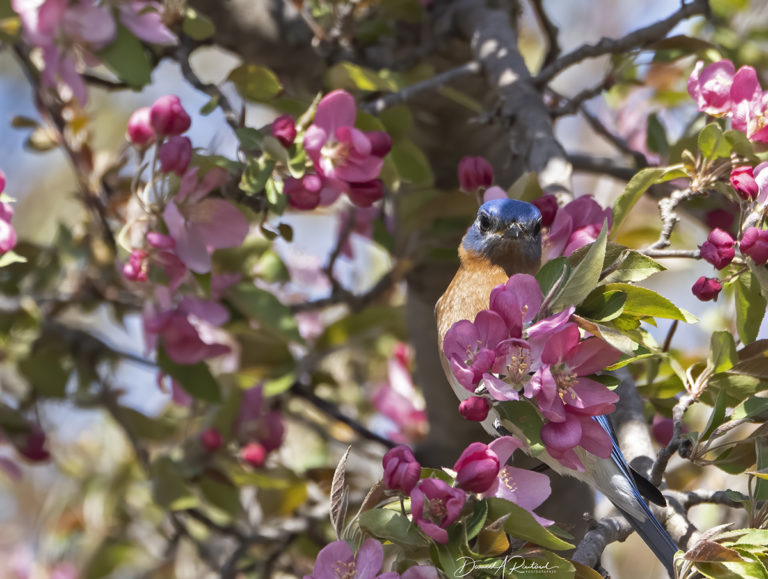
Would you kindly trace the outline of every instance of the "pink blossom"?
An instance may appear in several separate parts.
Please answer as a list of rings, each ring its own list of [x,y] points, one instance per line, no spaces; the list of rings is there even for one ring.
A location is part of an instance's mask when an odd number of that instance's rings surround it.
[[[700,246],[700,253],[702,258],[713,265],[718,270],[723,268],[730,264],[735,255],[734,242],[733,238],[726,232],[721,229],[714,229],[708,236],[707,240]]]
[[[508,198],[506,191],[500,187],[496,186],[492,186],[485,190],[482,197],[483,199],[483,203],[493,200],[498,199],[504,199]]]
[[[178,96],[174,95],[166,95],[157,99],[150,108],[150,122],[154,130],[157,135],[168,136],[180,135],[188,130],[191,124],[191,119],[182,105]]]
[[[289,177],[284,180],[284,193],[288,198],[288,203],[290,207],[302,210],[309,210],[314,209],[320,204],[321,198],[321,192],[323,188],[323,181],[320,176],[313,174],[309,174],[299,179]]]
[[[580,342],[579,328],[574,324],[568,324],[560,330],[549,335],[541,355],[541,360],[544,365],[535,372],[525,390],[526,397],[535,396],[538,405],[544,417],[551,421],[560,422],[566,420],[566,405],[575,413],[589,415],[598,415],[612,412],[618,396],[601,384],[585,377],[603,369],[617,360],[621,356],[619,352],[601,340],[594,337]]]
[[[654,414],[652,424],[652,434],[654,439],[663,446],[666,446],[672,439],[674,432],[674,421],[670,418],[665,417],[658,414]]]
[[[539,311],[542,301],[541,289],[535,277],[527,274],[515,274],[509,278],[506,284],[495,287],[490,293],[490,309],[499,315],[503,319],[512,338],[521,338],[523,328],[535,318]]]
[[[142,147],[148,146],[153,143],[156,137],[154,130],[150,122],[150,107],[141,107],[133,112],[128,120],[127,129],[127,135],[129,140],[135,145]]]
[[[50,453],[45,449],[46,443],[46,435],[39,426],[33,425],[29,429],[20,439],[17,444],[17,449],[20,454],[29,460],[35,462],[41,462],[46,460],[50,457]]]
[[[750,257],[754,261],[756,265],[764,265],[768,260],[768,230],[764,230],[753,227],[748,227],[744,232],[740,241],[739,247],[742,255]]]
[[[490,187],[494,178],[494,172],[492,167],[488,161],[482,157],[474,157],[466,156],[461,158],[458,165],[458,180],[461,189],[468,193],[474,193],[479,189],[484,189]]]
[[[175,242],[172,237],[156,232],[147,232],[146,237],[147,241],[150,246],[156,249],[165,250],[175,248]]]
[[[692,287],[692,292],[699,300],[704,301],[716,300],[718,295],[722,289],[722,284],[717,279],[701,276],[694,284]]]
[[[11,250],[17,244],[17,236],[14,228],[11,222],[14,213],[11,205],[4,202],[0,202],[0,254],[3,254]],[[4,175],[2,175],[3,185],[4,188]],[[2,192],[2,188],[0,188],[0,192]]]
[[[382,463],[384,471],[383,480],[387,488],[400,490],[406,494],[410,494],[420,477],[421,467],[410,449],[404,445],[399,445],[389,450],[382,459]]]
[[[347,192],[349,199],[357,206],[363,208],[369,207],[384,197],[384,187],[381,179],[376,179],[363,183],[350,183]]]
[[[270,131],[271,135],[278,139],[283,146],[287,148],[292,145],[297,135],[297,132],[293,116],[289,114],[284,114],[275,119],[270,126]]]
[[[326,546],[319,552],[314,566],[312,575],[305,575],[303,579],[339,579],[343,578],[356,579],[394,579],[400,576],[396,573],[379,574],[384,560],[383,546],[376,539],[368,538],[363,543],[356,555],[346,541],[341,540],[333,542]]]
[[[761,142],[768,142],[768,127],[765,120],[765,113],[768,106],[768,95],[763,94],[754,68],[747,66],[743,66],[734,75],[730,93],[732,120],[733,128],[744,132],[750,140]]]
[[[423,437],[427,428],[427,419],[422,400],[418,394],[412,380],[411,373],[402,356],[391,355],[387,363],[387,383],[377,388],[371,396],[371,403],[376,410],[390,420],[396,427],[395,431],[385,433],[390,438],[398,442],[413,440]]]
[[[501,468],[495,480],[487,491],[482,494],[486,497],[499,497],[510,501],[527,510],[543,525],[549,525],[553,522],[539,516],[532,511],[541,505],[551,495],[550,481],[548,475],[528,470],[506,465],[515,450],[523,446],[521,442],[512,436],[505,436],[496,439],[489,444],[490,450],[495,453],[498,458]]]
[[[161,171],[167,173],[173,172],[180,176],[184,174],[193,156],[193,149],[192,144],[189,138],[181,136],[174,136],[170,138],[159,147],[157,154],[160,165]]]
[[[200,439],[203,446],[207,452],[214,452],[222,446],[223,440],[221,435],[218,429],[214,427],[210,427],[202,432],[200,435]]]
[[[703,61],[698,61],[688,80],[688,91],[691,97],[696,101],[699,110],[713,116],[722,116],[729,112],[731,104],[731,89],[734,78],[734,64],[728,60],[722,60],[704,67]]]
[[[601,231],[604,220],[608,219],[608,227],[611,227],[611,209],[602,209],[591,196],[584,195],[572,201],[557,211],[549,232],[543,240],[544,254],[543,262],[562,255],[568,256],[575,250],[596,240]]]
[[[753,172],[753,167],[749,166],[740,166],[732,169],[730,176],[730,183],[740,197],[745,200],[753,200],[757,197],[759,190],[758,184],[755,180]]]
[[[304,141],[305,149],[319,174],[327,178],[332,187],[339,191],[348,191],[348,184],[367,183],[377,178],[383,165],[383,153],[387,148],[381,133],[369,134],[353,128],[357,112],[354,98],[344,90],[336,90],[323,97],[318,105],[313,124],[307,129]]]
[[[486,419],[490,410],[490,404],[486,398],[475,396],[471,396],[459,403],[459,413],[467,420],[480,422]]]
[[[544,195],[530,202],[540,210],[542,217],[542,227],[549,227],[553,223],[559,207],[555,195]]]
[[[264,400],[262,385],[257,385],[244,392],[238,416],[234,424],[235,431],[239,440],[250,442],[258,442],[268,454],[281,446],[284,434],[284,427],[281,414],[276,410],[271,410],[269,406]]]
[[[69,89],[73,98],[83,104],[87,102],[87,88],[79,73],[82,68],[81,62],[96,62],[93,52],[105,47],[115,39],[117,28],[110,8],[95,0],[82,0],[72,3],[67,0],[11,0],[12,9],[19,14],[26,40],[42,49],[43,69],[41,73],[41,82],[44,87],[58,88],[57,82]]]
[[[1,193],[5,190],[6,182],[6,177],[5,173],[1,170],[0,171],[0,193]]]
[[[484,443],[476,442],[470,444],[462,453],[452,469],[457,472],[456,481],[457,486],[469,492],[480,493],[487,491],[495,481],[499,471],[499,460],[496,454]]]
[[[442,480],[434,478],[427,478],[420,481],[411,493],[411,510],[414,521],[424,533],[439,543],[444,544],[448,542],[448,534],[446,530],[459,516],[464,505],[466,497],[464,491],[453,488]]]
[[[119,3],[119,15],[122,23],[136,37],[148,43],[165,46],[178,44],[178,38],[163,22],[165,8],[161,2],[146,0],[129,0]]]
[[[198,182],[198,168],[194,167],[184,174],[176,197],[167,204],[163,215],[170,234],[176,245],[176,254],[186,267],[197,273],[208,273],[211,268],[211,252],[215,249],[240,246],[250,230],[248,222],[239,210],[225,200],[207,197],[212,190],[226,183],[227,175],[222,169],[210,169],[202,181]]]
[[[611,455],[612,445],[610,437],[600,424],[588,416],[575,413],[572,406],[568,405],[563,422],[547,422],[541,429],[541,439],[550,455],[566,467],[582,472],[586,469],[573,449],[578,446],[595,455],[606,459]]]
[[[443,351],[454,375],[460,384],[470,391],[474,391],[475,387],[486,372],[490,370],[496,358],[495,350],[499,342],[507,338],[507,330],[503,319],[496,312],[484,310],[479,312],[475,318],[474,323],[467,320],[462,320],[454,324],[447,332],[443,344]]]

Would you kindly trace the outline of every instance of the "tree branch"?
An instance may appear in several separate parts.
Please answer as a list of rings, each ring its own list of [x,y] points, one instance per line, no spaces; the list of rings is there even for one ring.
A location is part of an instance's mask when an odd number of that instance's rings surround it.
[[[608,175],[621,181],[627,182],[633,177],[636,172],[633,168],[617,164],[614,159],[606,157],[597,157],[580,153],[570,153],[567,158],[571,163],[575,171]]]
[[[551,64],[559,55],[561,51],[559,44],[559,30],[550,19],[543,5],[543,0],[531,0],[531,5],[539,25],[546,37],[548,46],[546,55],[544,56],[543,67]]]
[[[537,86],[542,87],[567,68],[588,58],[593,58],[608,54],[618,54],[645,47],[664,38],[678,24],[684,20],[696,15],[706,15],[709,11],[708,0],[694,0],[687,4],[683,2],[679,10],[665,19],[635,31],[619,39],[602,38],[597,44],[591,45],[586,44],[562,56],[541,71],[534,81]]]

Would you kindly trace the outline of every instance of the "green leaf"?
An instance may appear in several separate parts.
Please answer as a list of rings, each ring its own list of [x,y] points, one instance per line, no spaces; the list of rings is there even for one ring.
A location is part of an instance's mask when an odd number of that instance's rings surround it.
[[[270,283],[282,283],[290,280],[290,273],[284,262],[276,252],[270,249],[263,253],[258,262],[257,269],[259,277]]]
[[[484,526],[487,519],[489,509],[486,500],[481,500],[476,502],[474,510],[471,516],[465,522],[467,539],[470,540],[477,536]]]
[[[104,49],[97,52],[99,59],[124,82],[135,89],[139,89],[151,82],[152,64],[140,40],[134,36],[123,25],[118,25],[116,39]]]
[[[754,147],[752,143],[741,130],[729,129],[724,132],[723,135],[725,139],[731,146],[732,150],[742,157],[753,159],[755,156]]]
[[[728,397],[727,406],[732,407],[758,392],[768,389],[768,381],[751,376],[729,372],[721,372],[713,375],[709,380],[707,388],[708,390],[712,389],[713,393],[721,389],[726,391]]]
[[[182,475],[179,467],[169,457],[161,457],[152,463],[150,467],[153,499],[157,505],[170,510],[182,510],[198,506],[199,501],[189,489],[186,481]]]
[[[8,266],[15,263],[25,263],[28,261],[26,257],[22,256],[12,250],[8,251],[0,256],[0,268]]]
[[[563,283],[568,279],[570,271],[570,266],[567,258],[563,257],[559,257],[545,263],[536,275],[536,278],[540,286],[543,295],[547,296],[557,282]]]
[[[730,369],[735,365],[738,360],[738,356],[734,339],[731,333],[727,331],[716,331],[712,333],[710,348],[710,353],[708,361],[708,366],[713,368],[714,372],[722,372]]]
[[[761,472],[765,472],[768,467],[768,440],[764,437],[758,437],[754,440],[756,456],[756,469]],[[757,477],[755,483],[754,497],[759,501],[763,501],[768,499],[768,480]]]
[[[265,189],[267,182],[272,175],[275,165],[274,161],[263,157],[256,159],[249,159],[242,174],[239,186],[242,191],[252,195],[261,194]]]
[[[332,348],[358,340],[364,336],[373,333],[378,336],[386,332],[391,332],[401,336],[405,334],[405,321],[403,308],[381,307],[370,307],[357,313],[353,313],[329,325],[318,339],[315,346],[319,350]]]
[[[635,282],[643,280],[658,272],[666,270],[666,267],[654,260],[634,250],[624,249],[618,259],[607,267],[611,271],[601,280],[605,283],[628,282]]]
[[[182,25],[182,29],[184,34],[197,41],[202,41],[211,37],[215,32],[215,26],[212,20],[203,14],[188,6],[184,13],[184,17]]]
[[[690,323],[697,321],[693,315],[686,311],[679,308],[666,298],[655,292],[644,287],[621,283],[611,283],[596,289],[595,292],[605,292],[620,291],[626,294],[626,301],[624,305],[623,314],[629,316],[634,316],[638,318],[653,317],[678,320]]]
[[[418,532],[416,528],[408,519],[400,513],[392,510],[378,508],[369,510],[361,514],[358,520],[360,528],[370,532],[373,536],[400,544],[415,547],[421,547],[426,545],[426,541]]]
[[[652,185],[682,176],[686,174],[681,172],[682,164],[668,167],[652,167],[643,169],[633,176],[622,193],[616,200],[613,206],[612,216],[613,220],[611,231],[612,236],[617,231],[623,221],[640,198]]]
[[[490,498],[486,499],[489,504],[489,520],[496,520],[507,515],[504,525],[505,531],[512,536],[529,541],[545,548],[557,550],[565,550],[573,548],[573,545],[561,539],[539,524],[529,511],[507,500],[498,498]]]
[[[231,483],[223,480],[216,480],[208,476],[204,476],[200,482],[199,485],[203,495],[208,502],[233,517],[237,516],[242,510],[239,493],[239,489]]]
[[[299,333],[297,323],[288,307],[281,303],[276,296],[265,290],[246,283],[242,283],[226,291],[226,297],[232,304],[246,319],[257,322],[261,328],[289,341],[302,343],[303,341]]]
[[[18,369],[37,393],[43,396],[61,398],[65,396],[67,382],[71,371],[65,368],[63,359],[54,353],[44,350],[40,352],[33,352],[27,357],[18,362]]]
[[[326,80],[328,85],[335,89],[359,90],[367,92],[396,92],[402,87],[402,78],[398,74],[385,69],[377,71],[348,62],[340,62],[326,71]]]
[[[157,352],[157,364],[162,371],[179,382],[187,393],[198,399],[210,402],[221,402],[221,393],[217,382],[211,373],[206,363],[201,361],[193,365],[184,365],[176,363],[168,357],[165,348],[161,346]]]
[[[496,408],[502,418],[511,429],[519,430],[527,441],[530,447],[530,455],[535,456],[541,453],[544,449],[543,443],[541,442],[540,433],[543,422],[542,419],[532,404],[525,400],[518,401],[510,401],[497,404]]]
[[[214,94],[208,101],[206,104],[201,107],[200,112],[201,116],[206,116],[212,113],[219,105],[220,101],[220,97],[218,94]]]
[[[768,419],[768,398],[758,397],[750,397],[745,400],[734,408],[731,417],[732,420],[752,419],[755,418],[761,421]]]
[[[605,221],[598,237],[590,246],[586,254],[573,270],[567,281],[558,292],[551,305],[552,311],[560,311],[572,305],[579,305],[598,284],[605,256],[608,230],[607,221]]]
[[[700,437],[700,440],[707,440],[715,430],[725,422],[726,416],[725,416],[727,396],[724,389],[719,391],[712,411],[708,419],[708,421]]]
[[[422,187],[429,187],[433,185],[434,181],[434,176],[428,159],[421,149],[414,144],[411,140],[406,139],[394,144],[389,154],[395,165],[399,178],[403,181],[411,183],[415,186]]]
[[[699,134],[698,139],[698,146],[702,156],[706,159],[713,159],[730,155],[730,147],[728,143],[723,137],[723,133],[720,125],[716,122],[712,122],[704,127]]]
[[[260,151],[262,146],[262,141],[264,137],[263,132],[251,127],[241,127],[235,130],[236,137],[237,137],[241,147],[245,151]]]
[[[228,76],[228,80],[233,82],[238,92],[243,99],[255,102],[269,102],[282,92],[282,86],[274,72],[263,66],[248,64],[243,64],[232,70]]]
[[[714,465],[721,470],[729,474],[735,475],[743,473],[745,470],[755,464],[756,458],[754,444],[750,441],[747,443],[739,444],[727,449],[716,457]]]
[[[743,344],[749,344],[755,341],[766,310],[766,301],[761,294],[759,282],[752,272],[748,272],[739,276],[734,283],[735,289],[736,323],[739,336]]]
[[[117,406],[114,410],[121,423],[126,426],[126,430],[143,439],[159,441],[166,440],[173,433],[174,429],[172,425],[166,420],[160,417],[156,418],[151,418],[131,408],[121,406]]]
[[[398,105],[387,108],[379,114],[379,119],[384,126],[384,130],[388,133],[392,140],[396,142],[406,138],[410,135],[414,123],[412,113],[407,105]]]
[[[606,322],[614,319],[620,316],[623,312],[627,297],[625,293],[621,291],[601,291],[597,292],[592,292],[577,310],[577,314],[598,322]]]
[[[648,116],[647,123],[646,145],[648,149],[666,158],[668,156],[670,147],[667,137],[665,128],[659,119],[657,113],[652,113]]]

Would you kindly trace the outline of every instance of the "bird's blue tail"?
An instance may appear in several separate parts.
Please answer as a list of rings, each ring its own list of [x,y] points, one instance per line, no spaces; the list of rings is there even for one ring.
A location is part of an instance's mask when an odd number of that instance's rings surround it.
[[[635,475],[627,463],[618,445],[614,430],[606,416],[596,416],[594,418],[610,436],[612,441],[611,459],[617,465],[631,485],[638,507],[647,515],[644,521],[629,513],[618,504],[614,504],[666,568],[670,576],[674,577],[674,555],[679,549],[662,525],[655,517],[646,503],[642,498],[635,482]]]

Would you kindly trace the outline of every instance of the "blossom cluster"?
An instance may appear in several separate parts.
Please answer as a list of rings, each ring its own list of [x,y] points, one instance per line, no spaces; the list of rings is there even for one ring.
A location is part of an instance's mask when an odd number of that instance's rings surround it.
[[[711,116],[731,118],[733,128],[745,133],[750,140],[760,142],[768,142],[768,125],[766,113],[768,106],[768,94],[764,93],[760,85],[755,69],[750,66],[742,66],[737,72],[731,60],[724,59],[705,67],[702,61],[698,61],[688,80],[688,92],[696,102],[699,110]]]
[[[392,141],[388,134],[380,131],[362,131],[354,127],[357,111],[354,96],[343,90],[334,90],[319,101],[312,124],[306,129],[302,143],[314,171],[306,174],[300,178],[284,177],[283,190],[288,199],[288,204],[295,209],[308,210],[333,204],[343,192],[356,207],[367,208],[384,197],[384,189],[382,181],[379,177],[385,157],[391,149]],[[293,146],[298,134],[293,118],[289,115],[284,115],[274,120],[269,131],[286,149]]]
[[[768,261],[768,231],[754,226],[749,226],[742,231],[740,239],[736,239],[728,232],[720,228],[714,228],[700,247],[701,258],[713,265],[716,269],[721,270],[730,265],[736,255],[737,246],[742,257],[751,259],[756,265],[765,265]],[[764,204],[768,198],[768,163],[761,163],[755,167],[747,166],[737,166],[730,173],[730,183],[747,214],[754,210],[755,206]],[[723,287],[721,280],[702,275],[693,285],[692,292],[699,300],[706,301],[716,299]]]
[[[541,524],[548,525],[553,522],[532,513],[550,496],[550,484],[547,475],[506,465],[513,452],[523,446],[520,441],[511,436],[505,436],[495,440],[488,445],[478,442],[471,443],[462,453],[453,468],[455,479],[453,486],[440,478],[432,477],[421,478],[421,467],[408,447],[401,445],[388,451],[383,458],[384,475],[383,480],[386,487],[410,496],[412,517],[417,526],[428,536],[439,543],[448,543],[449,537],[447,529],[461,517],[467,497],[467,493],[506,499],[529,511]]]
[[[595,336],[583,339],[577,325],[570,321],[573,307],[548,317],[543,317],[541,288],[535,278],[526,274],[517,274],[491,291],[490,309],[479,312],[474,321],[462,320],[453,325],[444,338],[443,350],[455,379],[465,388],[476,396],[486,398],[490,405],[502,402],[528,399],[534,402],[544,422],[541,431],[541,439],[550,455],[569,468],[580,470],[585,469],[574,449],[578,447],[602,457],[610,456],[611,440],[591,417],[612,412],[618,396],[603,385],[588,377],[618,360],[621,353]]]
[[[16,232],[11,222],[14,212],[11,204],[0,198],[0,254],[4,254],[11,250],[16,245],[17,239]],[[6,179],[4,172],[0,169],[0,195],[4,194]]]
[[[176,36],[164,23],[165,9],[163,3],[152,0],[128,0],[117,3],[114,9],[110,4],[96,0],[11,0],[11,6],[20,17],[25,41],[41,51],[43,65],[41,79],[43,87],[54,89],[67,100],[70,96],[83,105],[87,102],[87,89],[81,74],[86,67],[99,64],[97,52],[107,47],[117,38],[118,22],[139,39],[151,44],[171,46],[179,41]]]

